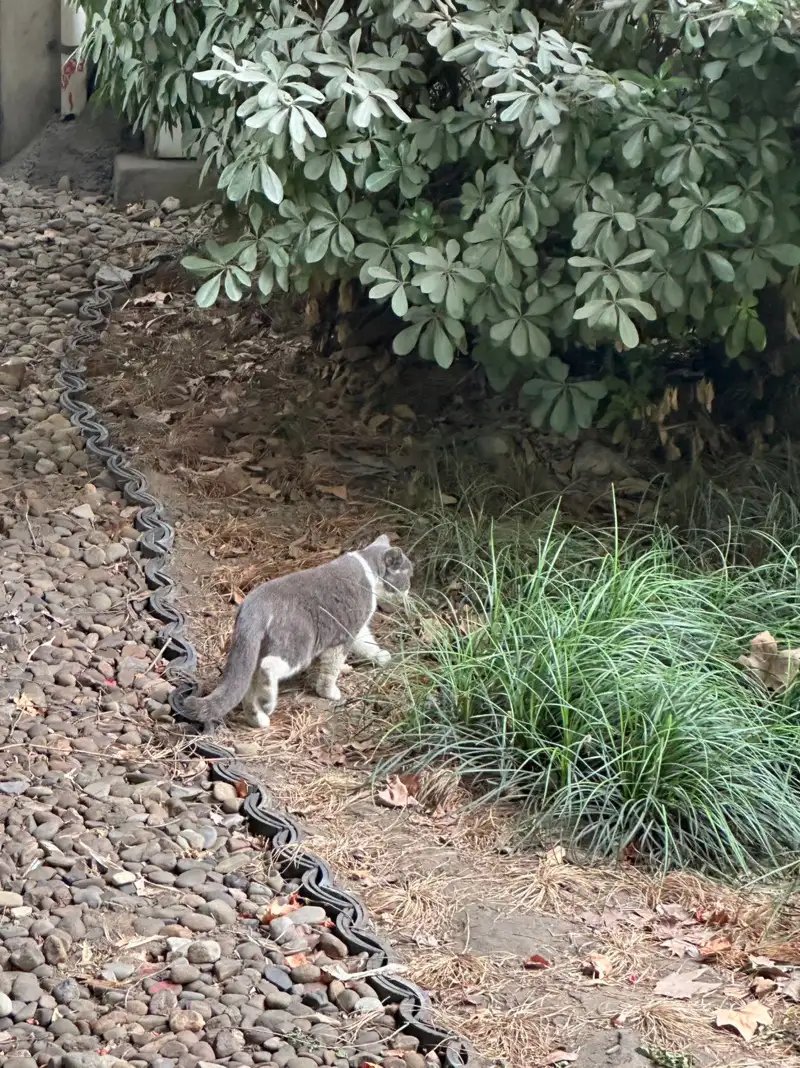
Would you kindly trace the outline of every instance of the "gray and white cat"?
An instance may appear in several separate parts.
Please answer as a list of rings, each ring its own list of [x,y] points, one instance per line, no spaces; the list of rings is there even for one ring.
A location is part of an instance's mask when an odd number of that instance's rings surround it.
[[[349,552],[325,564],[270,580],[251,591],[238,609],[226,666],[217,688],[207,696],[186,701],[187,717],[203,723],[221,723],[241,701],[248,723],[258,727],[268,727],[277,701],[279,682],[300,673],[317,660],[320,665],[315,687],[318,695],[333,701],[341,699],[337,681],[348,653],[382,666],[389,662],[391,653],[379,647],[368,626],[380,600],[408,593],[414,568],[401,549],[391,547],[388,536],[382,535],[363,550]]]

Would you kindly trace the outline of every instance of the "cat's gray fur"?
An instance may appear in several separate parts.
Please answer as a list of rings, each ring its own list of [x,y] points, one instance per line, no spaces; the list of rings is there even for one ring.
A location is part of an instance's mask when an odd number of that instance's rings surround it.
[[[381,665],[387,663],[391,654],[379,647],[368,628],[378,601],[408,592],[414,567],[401,549],[391,547],[388,536],[382,535],[361,551],[347,553],[326,564],[273,579],[252,590],[238,609],[226,666],[217,688],[205,698],[190,698],[186,703],[187,717],[203,723],[221,723],[241,701],[247,718],[254,726],[267,726],[277,699],[279,681],[302,672],[318,660],[317,694],[334,701],[341,697],[336,682],[348,653]]]

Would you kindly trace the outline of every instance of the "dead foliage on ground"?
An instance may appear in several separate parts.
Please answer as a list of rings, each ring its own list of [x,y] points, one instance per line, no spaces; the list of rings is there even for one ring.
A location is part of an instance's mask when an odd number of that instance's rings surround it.
[[[259,765],[271,792],[311,833],[304,845],[327,859],[344,883],[359,893],[406,963],[408,976],[432,991],[438,1018],[507,1068],[568,1063],[607,1064],[606,1051],[631,1032],[649,1045],[654,1064],[665,1050],[692,1055],[695,1064],[753,1067],[779,1058],[790,1068],[800,1068],[800,918],[795,900],[755,886],[738,891],[682,872],[657,880],[632,867],[587,867],[558,844],[536,851],[518,849],[514,811],[500,806],[474,808],[453,770],[374,783],[369,776],[391,708],[376,696],[377,676],[360,669],[343,678],[344,707],[334,715],[297,684],[286,689],[271,731],[223,731],[222,738]],[[322,360],[313,353],[292,309],[223,308],[200,313],[175,275],[166,274],[119,311],[91,369],[97,406],[116,420],[118,433],[173,511],[178,532],[176,568],[205,676],[211,678],[220,663],[237,602],[263,579],[328,560],[386,527],[386,502],[414,506],[420,492],[430,493],[430,456],[448,441],[476,457],[472,406],[479,398],[485,421],[492,410],[475,380],[428,374],[421,395],[416,370],[360,353]],[[527,488],[564,489],[570,482],[574,459],[562,444],[544,443],[550,454],[540,466],[528,436],[512,426],[513,450],[502,454],[508,483],[521,456]],[[598,499],[595,489],[575,497],[576,505]],[[496,456],[487,466],[500,485]]]
[[[796,965],[800,918],[795,901],[753,887],[739,890],[682,872],[657,879],[633,867],[586,867],[558,844],[537,852],[514,850],[514,813],[504,808],[470,809],[454,776],[400,776],[404,788],[370,779],[376,737],[357,695],[365,681],[356,672],[344,681],[349,710],[336,716],[297,689],[289,693],[271,731],[250,735],[234,728],[224,739],[260,765],[274,795],[310,832],[303,845],[325,858],[348,886],[356,890],[408,965],[408,976],[433,992],[437,1015],[448,1026],[470,1037],[483,1052],[509,1065],[545,1064],[553,1050],[579,1051],[596,1031],[607,1031],[610,1047],[616,1030],[632,1030],[656,1049],[693,1053],[698,1064],[753,1066],[778,1053],[790,1066],[800,1065],[800,971]],[[380,801],[390,786],[393,805]]]

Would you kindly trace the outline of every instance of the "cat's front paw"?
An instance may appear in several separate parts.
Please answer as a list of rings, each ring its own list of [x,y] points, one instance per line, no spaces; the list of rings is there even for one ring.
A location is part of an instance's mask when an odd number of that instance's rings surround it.
[[[389,664],[392,658],[392,654],[387,650],[378,648],[374,655],[374,662],[379,666],[383,667]]]
[[[324,699],[334,702],[341,700],[341,692],[336,684],[323,687],[318,690],[318,695]]]
[[[271,717],[262,711],[258,711],[250,719],[250,725],[257,729],[268,729],[271,724]]]

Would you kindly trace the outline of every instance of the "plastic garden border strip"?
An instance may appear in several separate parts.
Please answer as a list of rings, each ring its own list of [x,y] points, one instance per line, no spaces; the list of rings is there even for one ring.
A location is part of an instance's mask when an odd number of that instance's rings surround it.
[[[232,752],[197,732],[197,726],[181,715],[186,698],[200,692],[196,676],[197,654],[186,634],[186,618],[173,602],[174,585],[167,571],[175,534],[160,502],[148,491],[145,479],[113,444],[95,409],[83,399],[87,391],[86,370],[80,355],[81,347],[98,344],[107,327],[115,295],[126,293],[133,281],[140,281],[154,272],[164,257],[163,253],[136,270],[127,282],[99,286],[80,308],[77,326],[64,341],[64,356],[56,378],[62,407],[83,436],[87,453],[105,465],[128,504],[139,508],[135,524],[140,533],[137,547],[145,559],[144,571],[149,591],[148,611],[164,624],[156,639],[168,664],[167,678],[175,685],[169,701],[176,720],[188,734],[191,751],[209,761],[211,778],[232,784],[247,783],[248,793],[242,808],[252,833],[265,838],[282,873],[300,882],[302,898],[323,907],[334,923],[336,932],[352,953],[369,953],[372,967],[381,967],[392,962],[392,950],[369,929],[365,908],[359,899],[335,885],[330,869],[324,862],[300,848],[301,830],[288,816],[269,807],[267,793],[246,766]],[[447,1068],[461,1068],[474,1062],[474,1053],[467,1042],[431,1024],[429,996],[415,985],[389,973],[371,976],[370,983],[382,1000],[399,1005],[398,1015],[407,1033],[417,1038],[423,1051],[437,1050]]]

